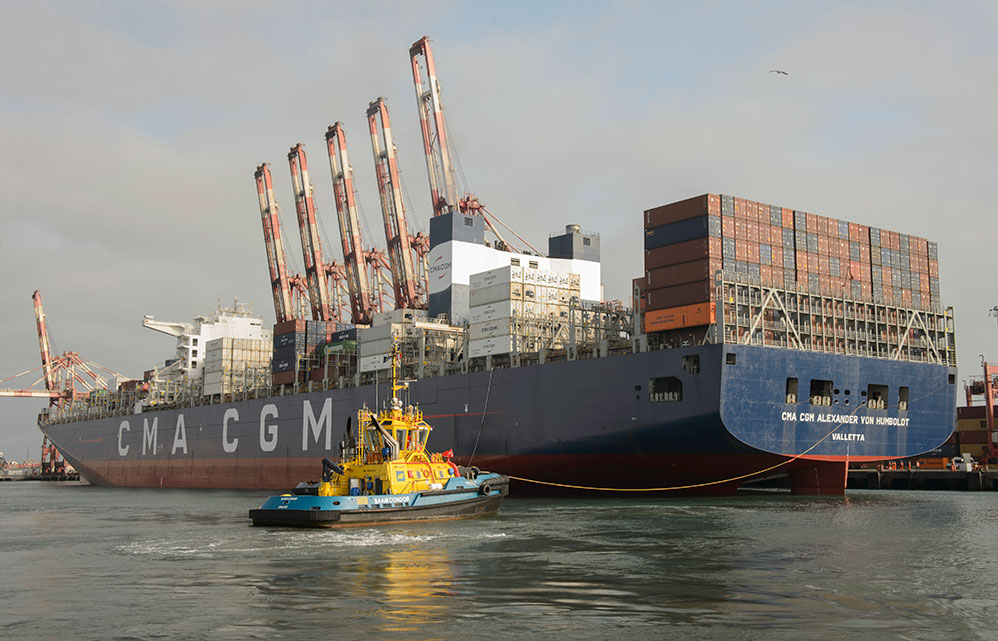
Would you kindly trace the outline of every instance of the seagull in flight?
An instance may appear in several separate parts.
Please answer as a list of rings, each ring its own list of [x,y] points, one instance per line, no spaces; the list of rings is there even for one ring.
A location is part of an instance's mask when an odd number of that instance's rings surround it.
[[[776,69],[772,69],[774,70],[770,70],[770,73],[773,73],[785,75],[789,75],[788,72],[782,70]]]

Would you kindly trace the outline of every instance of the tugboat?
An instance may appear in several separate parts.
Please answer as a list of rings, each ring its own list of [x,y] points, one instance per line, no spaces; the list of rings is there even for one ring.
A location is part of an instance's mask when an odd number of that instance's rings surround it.
[[[426,443],[432,427],[424,421],[420,408],[403,404],[397,393],[408,386],[397,378],[400,351],[396,343],[392,350],[391,399],[388,407],[376,413],[363,406],[359,411],[357,435],[353,433],[348,417],[340,464],[323,458],[321,481],[300,483],[290,493],[269,497],[259,509],[248,510],[253,526],[332,527],[429,520],[445,520],[495,515],[508,491],[509,479],[505,475],[481,471],[474,467],[459,467],[450,461],[453,452],[427,453]]]

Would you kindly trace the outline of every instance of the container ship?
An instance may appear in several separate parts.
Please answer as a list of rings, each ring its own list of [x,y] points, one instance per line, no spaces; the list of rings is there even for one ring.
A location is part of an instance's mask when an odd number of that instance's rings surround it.
[[[288,487],[316,472],[322,457],[337,457],[347,418],[358,406],[380,407],[388,396],[385,356],[394,340],[402,343],[410,401],[434,427],[429,443],[434,450],[453,450],[457,461],[536,481],[589,489],[612,477],[616,489],[729,493],[749,479],[787,473],[794,493],[842,494],[848,463],[912,457],[942,445],[953,431],[956,400],[953,313],[938,306],[936,244],[914,237],[721,195],[708,195],[646,211],[645,276],[634,281],[634,313],[616,304],[588,302],[580,294],[598,268],[598,238],[573,227],[550,239],[549,248],[584,246],[584,258],[555,251],[552,258],[495,250],[473,238],[436,243],[431,230],[431,254],[477,256],[477,266],[452,264],[434,301],[445,308],[380,313],[369,328],[349,328],[323,321],[290,320],[274,327],[271,384],[259,387],[246,377],[247,364],[212,368],[211,363],[231,364],[235,338],[210,340],[200,384],[158,392],[120,391],[86,407],[51,408],[40,416],[40,428],[91,483],[105,485],[274,489]],[[181,333],[177,362],[195,363],[197,340]],[[464,214],[450,214],[434,219],[434,227],[464,228]],[[477,271],[487,259],[507,261],[505,266]],[[577,274],[569,270],[582,259],[592,263]],[[521,483],[525,489],[553,487]]]
[[[722,194],[707,194],[643,211],[644,273],[633,281],[630,304],[603,301],[598,236],[572,224],[549,238],[547,252],[515,250],[497,219],[473,194],[458,198],[432,54],[425,37],[410,48],[433,209],[428,237],[408,232],[386,102],[380,97],[367,110],[387,245],[385,251],[365,247],[360,231],[343,125],[330,125],[326,137],[344,263],[325,262],[304,147],[296,144],[288,155],[305,267],[303,276],[288,273],[269,165],[258,166],[255,176],[277,322],[272,331],[243,310],[222,310],[193,324],[145,323],[178,338],[176,358],[104,394],[59,402],[40,414],[39,427],[71,464],[94,485],[282,489],[319,474],[321,459],[338,457],[347,419],[359,407],[380,408],[387,398],[391,346],[399,344],[408,399],[434,428],[427,446],[436,451],[454,450],[454,461],[510,475],[515,490],[731,493],[746,481],[785,473],[795,494],[843,494],[848,463],[912,457],[942,445],[953,432],[956,398],[956,356],[952,310],[940,304],[937,244],[915,236]]]

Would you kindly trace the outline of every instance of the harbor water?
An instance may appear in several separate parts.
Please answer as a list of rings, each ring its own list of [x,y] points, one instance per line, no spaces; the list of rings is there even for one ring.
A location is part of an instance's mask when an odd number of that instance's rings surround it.
[[[998,639],[995,548],[998,520],[991,493],[851,491],[846,498],[796,497],[781,493],[753,493],[718,499],[662,498],[508,499],[497,517],[473,520],[309,531],[250,527],[245,514],[266,496],[260,492],[115,489],[56,483],[19,482],[0,485],[0,569],[0,639],[81,639],[564,639],[795,639],[812,638],[937,640]]]

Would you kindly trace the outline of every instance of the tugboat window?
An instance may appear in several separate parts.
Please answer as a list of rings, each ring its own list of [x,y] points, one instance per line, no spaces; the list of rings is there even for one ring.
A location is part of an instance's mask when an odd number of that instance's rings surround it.
[[[830,406],[833,390],[833,382],[825,380],[811,379],[809,397],[811,405],[826,406]]]
[[[899,387],[899,398],[898,409],[905,412],[908,408],[908,404],[909,388],[905,386]]]
[[[700,374],[700,360],[699,355],[682,356],[682,365],[685,372],[692,374]]]
[[[682,383],[677,377],[661,377],[649,379],[649,401],[654,402],[677,402],[682,400]]]
[[[872,409],[886,409],[888,394],[888,386],[884,385],[869,384],[866,392],[867,400],[867,406]]]
[[[786,403],[796,403],[798,394],[798,379],[790,377],[786,381]]]
[[[727,353],[726,356],[726,364],[731,365],[737,364],[736,363],[736,354],[732,353]]]

